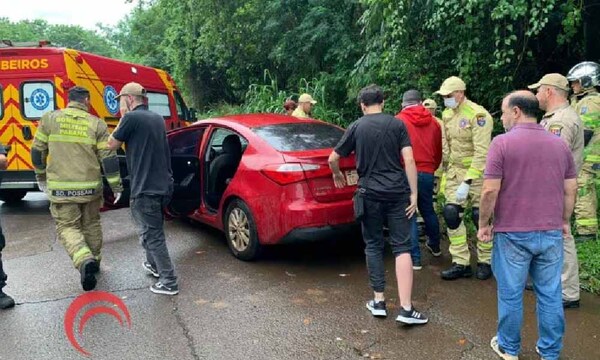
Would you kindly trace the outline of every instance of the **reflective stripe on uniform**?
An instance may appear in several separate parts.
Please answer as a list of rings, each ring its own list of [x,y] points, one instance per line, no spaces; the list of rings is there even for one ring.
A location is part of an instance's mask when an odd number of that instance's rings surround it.
[[[47,135],[40,130],[38,129],[35,136],[36,139],[44,143],[47,143],[48,141],[48,135]]]
[[[95,189],[101,186],[101,181],[79,182],[53,181],[48,181],[48,188],[52,190],[74,190],[91,189]]]
[[[450,235],[449,240],[452,245],[459,245],[463,244],[467,242],[467,238],[466,235],[459,235],[455,236],[451,236]]]
[[[585,162],[594,163],[600,163],[600,155],[594,155],[590,154],[585,157]]]
[[[108,149],[108,142],[104,141],[100,142],[99,141],[96,145],[97,149],[101,150]]]
[[[79,143],[83,144],[96,145],[96,141],[93,139],[82,137],[66,135],[59,135],[51,134],[49,137],[49,142],[71,143]]]
[[[473,179],[477,179],[483,176],[483,172],[477,169],[470,167],[472,168],[469,168],[466,174],[466,177],[469,178]]]
[[[485,242],[480,241],[478,242],[478,246],[480,249],[487,250],[491,250],[493,247],[493,242]]]
[[[46,174],[46,170],[44,169],[42,169],[34,168],[34,173],[37,175],[41,175]]]
[[[81,261],[82,260],[86,258],[93,257],[93,255],[88,247],[84,247],[74,253],[72,259],[73,263],[76,264],[80,263]]]
[[[470,166],[473,160],[473,157],[466,157],[461,160],[462,164],[466,167]]]
[[[598,224],[598,220],[596,219],[578,219],[577,218],[576,223],[578,226],[597,226]]]
[[[111,185],[116,185],[120,183],[120,176],[118,173],[117,175],[107,176],[106,175],[107,182]]]

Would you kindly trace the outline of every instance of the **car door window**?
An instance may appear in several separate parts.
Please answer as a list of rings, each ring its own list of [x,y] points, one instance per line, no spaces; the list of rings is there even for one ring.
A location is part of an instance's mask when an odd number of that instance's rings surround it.
[[[55,93],[53,84],[49,82],[26,82],[21,86],[22,105],[22,112],[25,118],[29,120],[38,120],[44,113],[55,110]]]
[[[235,135],[239,137],[242,145],[242,154],[246,148],[248,144],[247,140],[243,137],[237,133],[231,130],[223,128],[216,128],[212,133],[211,139],[209,143],[209,148],[207,152],[207,156],[206,160],[209,161],[213,159],[223,151],[222,146],[224,140],[227,136],[231,135]]]
[[[181,155],[185,155],[198,156],[198,150],[205,128],[200,128],[198,129],[184,131],[171,137],[169,140],[169,145],[171,152],[171,156]]]

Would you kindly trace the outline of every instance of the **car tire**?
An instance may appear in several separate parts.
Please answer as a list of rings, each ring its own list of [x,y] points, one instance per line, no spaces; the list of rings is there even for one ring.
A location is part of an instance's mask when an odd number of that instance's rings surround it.
[[[4,190],[0,191],[0,200],[10,204],[12,203],[16,203],[20,201],[26,196],[27,192],[27,190]]]
[[[258,258],[262,248],[259,241],[256,225],[251,212],[246,203],[238,199],[231,202],[227,207],[224,219],[224,230],[228,245],[230,250],[235,257],[244,261],[251,261]]]

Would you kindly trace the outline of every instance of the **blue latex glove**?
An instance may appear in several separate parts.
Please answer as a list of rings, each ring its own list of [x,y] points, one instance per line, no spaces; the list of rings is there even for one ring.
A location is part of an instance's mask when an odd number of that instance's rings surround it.
[[[466,200],[468,196],[470,188],[470,185],[464,182],[462,182],[460,186],[458,188],[455,194],[456,201],[458,202],[462,202]]]

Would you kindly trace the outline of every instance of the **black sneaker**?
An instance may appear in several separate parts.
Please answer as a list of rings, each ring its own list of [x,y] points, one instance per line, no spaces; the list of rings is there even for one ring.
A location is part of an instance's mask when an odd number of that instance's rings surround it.
[[[572,309],[579,308],[580,306],[580,300],[573,300],[571,301],[567,300],[563,300],[562,302],[564,310],[565,309]]]
[[[143,264],[142,263],[144,269],[151,275],[156,278],[159,278],[159,274],[157,270],[147,261],[144,261]]]
[[[404,324],[411,325],[419,325],[428,323],[428,318],[421,313],[415,310],[414,305],[410,310],[406,310],[403,308],[401,308],[400,313],[396,319],[396,321]]]
[[[157,284],[152,285],[150,289],[153,293],[157,294],[172,295],[170,296],[177,295],[179,292],[178,287],[179,286],[175,285],[168,287],[162,283],[160,282],[155,283]]]
[[[477,264],[476,278],[480,280],[485,280],[489,279],[492,275],[492,271],[491,266],[490,264],[480,263]]]
[[[83,262],[80,266],[81,282],[82,287],[84,291],[88,291],[93,290],[96,286],[97,281],[95,275],[99,270],[99,266],[98,262],[94,259],[88,259]]]
[[[385,301],[383,301],[375,302],[374,300],[370,300],[366,305],[367,309],[370,311],[373,316],[378,317],[387,317],[387,310]]]
[[[439,244],[437,245],[431,245],[428,241],[425,246],[432,254],[435,257],[440,257],[442,253]]]
[[[449,269],[442,271],[441,276],[443,280],[455,280],[461,278],[467,278],[472,276],[472,268],[468,265],[460,265],[454,262]]]
[[[6,309],[14,307],[15,305],[14,299],[8,295],[4,293],[0,290],[0,309]]]

